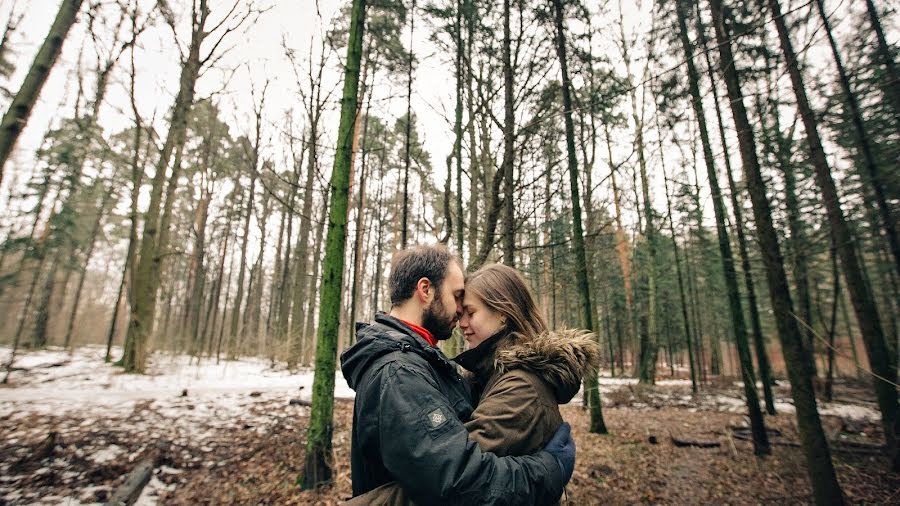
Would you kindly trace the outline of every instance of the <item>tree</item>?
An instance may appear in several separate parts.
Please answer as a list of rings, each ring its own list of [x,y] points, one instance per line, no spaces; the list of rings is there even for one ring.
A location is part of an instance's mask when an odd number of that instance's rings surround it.
[[[156,316],[157,292],[159,287],[163,260],[168,248],[171,213],[180,174],[181,154],[185,142],[188,116],[194,101],[195,84],[203,68],[217,61],[221,55],[220,44],[227,36],[236,31],[258,11],[251,5],[244,11],[239,11],[236,3],[227,13],[224,19],[215,24],[213,29],[208,29],[207,24],[210,20],[210,10],[207,0],[199,0],[191,9],[191,37],[186,54],[181,56],[182,67],[179,82],[179,89],[172,108],[167,135],[156,164],[148,209],[145,216],[139,252],[139,258],[135,271],[131,314],[122,362],[127,372],[143,373],[146,365],[147,350],[146,345]],[[167,9],[163,9],[163,15],[174,32],[175,23],[174,16]],[[213,36],[212,48],[205,55],[201,53],[201,46]],[[172,173],[166,185],[166,176],[171,162]],[[164,188],[166,192],[164,207],[163,192]]]
[[[587,259],[581,215],[581,205],[579,195],[578,161],[575,149],[574,126],[572,114],[571,84],[569,75],[565,33],[563,22],[563,9],[562,0],[552,0],[556,33],[557,50],[562,78],[562,95],[568,166],[572,203],[573,233],[576,260],[576,275],[581,304],[582,320],[585,327],[593,332],[595,336],[599,334],[593,315],[593,309],[587,269]],[[603,419],[597,376],[584,377],[584,386],[589,403],[591,421],[590,432],[604,434],[608,432]],[[511,194],[506,197],[511,200]]]
[[[503,261],[507,266],[515,267],[515,210],[513,198],[514,184],[515,129],[514,102],[514,81],[511,50],[511,30],[510,26],[511,8],[511,0],[504,0],[503,7],[503,45],[502,54],[504,87],[503,158],[502,166],[504,195],[503,220]],[[572,198],[577,198],[574,194]]]
[[[793,308],[779,243],[772,219],[770,204],[766,195],[766,184],[762,176],[757,156],[753,130],[744,103],[743,95],[721,0],[709,0],[719,52],[719,66],[724,79],[738,137],[745,178],[752,201],[758,238],[766,271],[771,302],[791,385],[800,435],[816,504],[842,504],[843,500],[817,409],[810,372],[803,357],[803,348],[799,327],[792,314]]]
[[[62,0],[55,19],[30,68],[20,88],[0,122],[0,185],[3,181],[4,166],[11,154],[19,135],[24,128],[40,93],[61,51],[69,30],[75,22],[77,14],[82,4],[82,0]]]
[[[746,235],[741,193],[735,183],[718,93],[718,87],[714,69],[708,48],[706,33],[698,16],[698,37],[705,56],[708,80],[711,84],[714,107],[716,115],[719,136],[723,151],[723,157],[734,218],[733,223],[737,236],[743,271],[751,324],[754,340],[754,346],[762,382],[767,413],[771,415],[776,414],[772,389],[774,383],[771,367],[765,345],[749,254]]]
[[[845,220],[837,191],[818,132],[818,123],[808,99],[786,23],[783,18],[778,0],[769,0],[768,5],[777,29],[800,115],[803,121],[817,185],[820,191],[840,258],[848,290],[850,294],[873,372],[882,379],[875,379],[874,386],[882,416],[888,452],[893,472],[900,472],[900,407],[896,388],[888,379],[897,378],[897,364],[888,348],[875,299],[863,276],[863,265],[857,254],[852,233]]]
[[[694,115],[698,125],[709,184],[711,188],[717,234],[732,323],[739,355],[743,384],[750,417],[753,435],[754,451],[758,456],[771,453],[756,390],[756,381],[748,343],[743,310],[741,302],[733,256],[726,226],[725,208],[715,166],[712,149],[699,87],[699,74],[693,60],[694,49],[688,35],[687,26],[687,18],[690,8],[686,0],[676,0],[676,10],[679,37],[686,60],[689,88]]]
[[[879,214],[882,220],[882,224],[890,250],[894,258],[896,272],[900,275],[900,241],[896,228],[896,224],[885,194],[884,175],[875,158],[871,145],[871,141],[863,121],[858,98],[851,88],[849,79],[838,48],[833,36],[830,22],[825,12],[824,0],[816,0],[816,6],[826,32],[832,54],[838,73],[840,86],[844,96],[846,111],[850,116],[856,138],[857,148],[863,159],[863,164],[874,194]],[[880,27],[871,0],[867,0],[867,6],[872,16],[873,26]],[[876,28],[879,38],[879,47],[882,43],[883,33]],[[899,96],[898,83],[893,83],[893,88]],[[889,68],[893,69],[893,60],[888,57]],[[896,110],[900,113],[900,106]],[[897,103],[900,104],[900,96]]]
[[[354,0],[351,12],[351,24],[349,32],[337,148],[331,178],[331,199],[320,301],[312,404],[307,439],[304,471],[299,480],[302,489],[311,489],[332,481],[332,446],[333,414],[336,348],[340,319],[340,309],[345,251],[349,178],[353,137],[352,133],[357,107],[360,66],[366,11],[366,0]]]

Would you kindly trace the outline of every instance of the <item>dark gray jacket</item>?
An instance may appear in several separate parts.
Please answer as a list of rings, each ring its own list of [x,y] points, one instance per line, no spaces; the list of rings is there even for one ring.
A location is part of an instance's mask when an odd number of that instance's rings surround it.
[[[531,456],[501,457],[482,452],[476,443],[470,440],[464,424],[471,416],[473,408],[467,384],[459,375],[455,367],[439,349],[433,348],[398,319],[378,313],[374,324],[361,326],[357,332],[357,343],[341,355],[343,374],[356,393],[351,446],[351,473],[354,497],[395,479],[416,503],[423,504],[549,504],[558,500],[564,489],[556,458],[543,450]]]

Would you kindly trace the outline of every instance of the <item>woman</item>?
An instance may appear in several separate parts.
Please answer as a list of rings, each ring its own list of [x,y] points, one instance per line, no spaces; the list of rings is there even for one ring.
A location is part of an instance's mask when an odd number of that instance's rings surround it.
[[[567,403],[578,393],[583,376],[596,373],[599,361],[599,347],[590,334],[571,330],[549,331],[532,293],[518,271],[505,265],[493,264],[484,267],[473,274],[466,281],[463,309],[459,324],[468,349],[453,359],[469,372],[473,399],[478,405],[465,425],[471,439],[484,450],[500,456],[532,454],[542,449],[562,422],[559,405]],[[396,483],[389,483],[344,503],[348,505],[409,505],[413,502]]]
[[[519,272],[505,265],[495,264],[480,269],[467,280],[460,324],[468,348],[454,360],[471,373],[472,397],[478,401],[470,421],[465,423],[471,437],[483,450],[500,455],[527,455],[542,449],[563,420],[558,405],[568,403],[578,391],[585,374],[596,374],[599,360],[599,347],[588,333],[569,330],[550,332],[530,290]]]

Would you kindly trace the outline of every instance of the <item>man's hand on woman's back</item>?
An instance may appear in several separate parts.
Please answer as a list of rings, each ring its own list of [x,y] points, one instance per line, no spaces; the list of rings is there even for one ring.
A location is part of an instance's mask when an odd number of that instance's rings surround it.
[[[570,480],[574,470],[576,452],[575,443],[571,435],[571,427],[567,422],[563,422],[543,450],[546,451],[555,457],[560,466],[564,487]]]

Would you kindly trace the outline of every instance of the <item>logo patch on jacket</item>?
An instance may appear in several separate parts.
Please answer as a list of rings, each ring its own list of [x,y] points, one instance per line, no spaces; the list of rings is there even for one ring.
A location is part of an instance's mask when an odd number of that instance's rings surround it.
[[[442,411],[438,408],[431,412],[427,415],[429,423],[432,428],[437,428],[446,421],[446,417]]]

